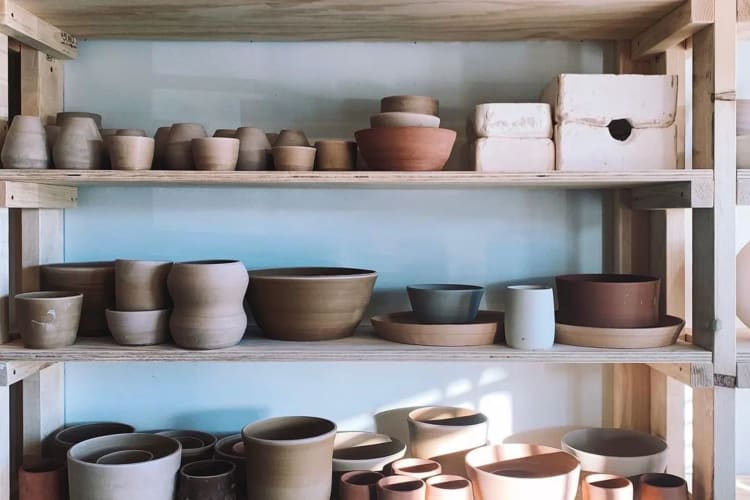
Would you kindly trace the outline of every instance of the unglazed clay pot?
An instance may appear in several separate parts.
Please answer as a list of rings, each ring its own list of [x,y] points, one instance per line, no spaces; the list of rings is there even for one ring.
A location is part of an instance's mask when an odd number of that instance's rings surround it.
[[[205,460],[212,458],[217,440],[216,436],[206,432],[190,430],[168,430],[157,432],[157,434],[173,438],[179,441],[182,446],[182,464]]]
[[[178,123],[171,126],[167,142],[165,156],[165,168],[172,170],[194,170],[195,168],[192,151],[191,141],[196,138],[208,137],[203,125],[192,123]]]
[[[242,127],[236,130],[236,136],[240,141],[240,147],[239,156],[237,164],[237,170],[244,171],[250,171],[269,170],[273,168],[273,164],[271,152],[272,146],[263,130],[253,127]]]
[[[456,407],[448,407],[432,406],[413,410],[408,415],[408,422],[410,441],[410,452],[413,457],[433,460],[441,464],[443,473],[460,475],[465,473],[465,455],[470,450],[487,444],[488,426],[488,419],[484,414],[468,409]]]
[[[633,486],[629,479],[620,476],[608,474],[590,474],[584,477],[581,484],[582,500],[633,500]]]
[[[442,466],[437,462],[429,459],[413,458],[403,458],[393,462],[389,466],[391,471],[396,475],[407,476],[416,479],[425,479],[442,474]]]
[[[750,242],[741,249],[736,258],[736,287],[737,317],[748,327],[750,327]]]
[[[268,132],[267,131],[266,136],[271,146],[274,146],[278,138],[279,134],[280,133]]]
[[[249,301],[255,320],[265,336],[279,340],[327,340],[351,336],[359,324],[369,303],[377,274],[369,270],[345,268],[285,268],[250,271]]]
[[[107,309],[106,314],[109,329],[115,342],[121,345],[153,345],[169,341],[169,319],[170,313],[169,309],[157,310],[131,311],[122,311]]]
[[[434,115],[417,113],[403,112],[386,112],[370,116],[370,122],[371,128],[388,127],[424,127],[437,128],[440,124],[440,118]]]
[[[49,159],[45,129],[40,118],[36,116],[17,115],[13,119],[12,123],[6,134],[0,155],[3,168],[20,169],[44,169],[49,167]]]
[[[53,154],[53,148],[59,134],[60,126],[56,125],[45,125],[47,151],[49,162],[49,167],[54,167]]]
[[[246,483],[246,461],[244,453],[244,447],[241,434],[234,434],[218,440],[214,447],[214,458],[228,461],[232,463],[236,466],[235,472],[235,476],[237,483],[237,488],[238,492],[244,491]],[[242,452],[238,453],[234,449],[237,444],[242,444]]]
[[[315,167],[317,170],[330,171],[347,171],[356,169],[357,149],[356,142],[343,140],[320,140],[315,143],[316,153]]]
[[[639,500],[688,500],[688,489],[685,480],[677,476],[662,473],[658,474],[645,474],[640,477],[638,486],[639,496]]]
[[[105,465],[125,465],[146,462],[154,459],[154,455],[151,452],[143,450],[122,450],[106,454],[96,459],[95,463]]]
[[[165,309],[170,308],[171,302],[167,286],[167,279],[173,264],[168,261],[153,261],[117,259],[115,263],[115,288],[116,310],[121,311],[143,311]]]
[[[425,500],[426,496],[426,486],[424,481],[412,477],[396,475],[382,478],[377,484],[377,500]]]
[[[342,475],[339,484],[338,498],[341,500],[377,500],[377,493],[376,486],[379,480],[384,477],[382,473],[371,471],[351,471]]]
[[[203,460],[184,465],[180,470],[177,500],[234,500],[238,497],[235,477],[235,465],[231,462],[220,460]]]
[[[451,154],[456,137],[456,132],[448,129],[417,127],[391,127],[387,128],[374,128],[357,131],[354,135],[363,157],[369,169],[373,170],[396,171],[438,171],[443,169]]]
[[[286,171],[312,171],[314,168],[316,152],[316,148],[304,146],[274,146],[272,149],[273,162],[275,170]]]
[[[144,129],[126,128],[121,129],[117,129],[116,134],[118,136],[128,136],[145,137],[146,133]]]
[[[654,277],[625,274],[580,274],[559,276],[555,277],[559,304],[558,321],[565,324],[594,327],[623,328],[639,328],[656,326],[659,322],[659,296],[660,280]]]
[[[277,138],[272,143],[274,147],[281,146],[294,146],[309,147],[310,144],[304,132],[299,130],[282,129]]]
[[[466,456],[466,472],[474,487],[475,500],[516,499],[574,500],[578,489],[580,470],[579,464],[575,457],[558,449],[544,446],[524,444],[487,445],[469,452]]]
[[[101,114],[86,112],[68,111],[66,112],[61,112],[57,113],[56,118],[56,125],[62,126],[65,120],[72,117],[82,118],[89,118],[93,120],[95,124],[98,129],[102,128],[102,118]]]
[[[214,171],[232,171],[236,169],[237,165],[240,145],[240,141],[236,138],[222,137],[207,137],[203,138],[197,138],[192,140],[192,150],[194,163],[197,170]]]
[[[169,136],[171,130],[171,126],[164,127],[159,127],[154,136],[154,155],[152,169],[158,170],[159,169],[166,169],[166,153]]]
[[[154,139],[146,137],[131,135],[119,135],[108,136],[105,141],[107,145],[107,150],[109,155],[111,168],[114,170],[148,170],[152,167],[154,152]]]
[[[15,296],[16,311],[16,323],[19,330],[24,347],[36,349],[52,349],[71,345],[75,343],[80,319],[83,300],[83,294],[74,292],[49,292],[33,292],[20,294]]]
[[[398,95],[400,96],[389,96],[381,99],[381,113],[392,112],[401,112],[425,114],[439,116],[439,102],[436,98],[428,96]]]
[[[61,460],[48,459],[39,461],[35,463],[26,464],[19,468],[18,475],[18,496],[19,500],[66,500],[67,496],[67,473],[65,462]]]
[[[237,133],[237,129],[218,129],[214,132],[213,137],[220,138],[235,138]]]
[[[247,425],[242,432],[246,456],[247,500],[329,500],[332,489],[332,459],[336,425],[329,420],[312,417],[280,417],[266,420]]]
[[[484,287],[473,285],[447,284],[423,284],[407,286],[407,291],[411,305],[416,317],[421,323],[438,324],[464,324],[473,322],[476,318],[484,291]]]
[[[175,305],[170,320],[170,329],[173,339],[177,345],[191,349],[215,349],[227,347],[237,344],[243,337],[247,324],[247,319],[243,306],[244,298],[248,283],[248,275],[243,263],[227,259],[178,263],[174,264],[167,281],[170,294]]]
[[[64,290],[83,294],[83,302],[78,332],[82,336],[101,336],[106,334],[107,326],[105,309],[115,309],[114,262],[83,262],[81,263],[68,263],[44,265],[40,266],[40,277],[42,290],[49,291]]]
[[[443,475],[434,476],[426,480],[426,496],[427,500],[473,500],[473,494],[471,481],[460,475],[441,474]]]
[[[90,170],[103,168],[102,162],[104,154],[104,143],[93,119],[81,117],[69,117],[62,122],[61,128],[53,148],[54,168],[63,169]]]
[[[77,444],[68,451],[68,461],[70,492],[70,500],[173,500],[175,495],[176,475],[180,465],[180,444],[172,438],[151,434],[133,433],[97,437]],[[154,456],[152,460],[123,464],[99,464],[95,462],[103,456],[119,450],[138,450],[147,452]]]
[[[333,455],[333,472],[360,471],[381,471],[390,463],[403,457],[406,451],[406,445],[399,440],[386,435],[369,432],[349,431],[336,433]]]
[[[112,422],[94,422],[71,425],[55,433],[51,442],[49,451],[50,457],[54,458],[65,459],[67,455],[67,451],[76,444],[97,437],[116,434],[130,433],[134,433],[134,428],[127,424]]]
[[[515,285],[506,287],[505,296],[505,316],[504,321],[506,342],[511,348],[531,350],[542,350],[552,348],[555,338],[555,315],[553,290],[549,287],[533,285]]]

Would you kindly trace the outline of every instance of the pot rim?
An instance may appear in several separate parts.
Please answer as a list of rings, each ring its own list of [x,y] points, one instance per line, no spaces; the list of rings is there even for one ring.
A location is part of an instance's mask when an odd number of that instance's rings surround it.
[[[132,429],[131,434],[134,430],[134,427],[126,423],[111,421],[94,421],[90,422],[83,422],[71,425],[62,429],[53,435],[53,440],[58,443],[62,443],[66,445],[74,445],[84,441],[73,442],[60,439],[61,435],[70,430],[74,430],[89,426],[103,426],[107,425],[118,426],[122,428],[128,428]],[[115,434],[125,434],[121,432]],[[95,436],[99,438],[103,436]]]
[[[353,462],[360,463],[378,462],[393,457],[399,457],[393,460],[402,459],[407,447],[403,441],[385,434],[366,431],[337,431],[334,441],[333,457],[334,469],[336,471],[336,465]],[[336,456],[337,451],[346,450],[360,446],[343,447],[340,443],[337,449],[336,439],[340,437],[345,437],[348,435],[367,435],[383,440],[380,442],[361,446],[391,445],[394,451],[390,453],[382,455],[359,458],[348,458]]]
[[[437,102],[440,100],[434,96],[418,95],[412,95],[406,94],[408,95],[396,95],[386,96],[381,98],[381,102],[388,99],[402,99],[406,98],[419,99],[425,99]]]
[[[183,448],[183,452],[190,451],[204,450],[206,448],[212,448],[220,441],[216,435],[207,432],[187,429],[165,429],[154,433],[156,434],[172,438],[184,438],[182,437],[193,438],[201,441],[205,444],[198,448]]]
[[[115,261],[87,261],[83,262],[66,262],[41,265],[41,269],[69,270],[73,271],[90,270],[94,269],[97,270],[103,269],[107,270],[111,268],[113,269]]]
[[[232,474],[234,474],[237,468],[235,464],[228,460],[224,459],[216,459],[212,458],[210,459],[200,460],[183,465],[179,470],[179,474],[188,478],[205,479],[213,479]],[[209,475],[196,475],[185,472],[185,470],[195,466],[208,464],[209,463],[214,464],[227,465],[230,467],[226,470],[217,474]]]
[[[391,486],[406,483],[421,483],[416,488],[406,491],[418,491],[426,489],[426,484],[424,480],[410,476],[400,475],[394,475],[390,476],[386,476],[382,478],[376,483],[378,488],[389,490],[391,490]]]
[[[341,476],[341,482],[349,485],[358,486],[365,486],[376,485],[379,480],[385,477],[383,473],[378,471],[358,470],[348,471],[344,472]],[[361,483],[352,482],[349,480],[353,477],[357,477],[359,476],[368,476],[374,478],[378,478],[374,481],[363,484]]]
[[[262,269],[250,270],[247,272],[252,280],[336,280],[371,277],[373,276],[377,277],[377,271],[360,268],[356,268],[329,266],[304,266],[300,267],[286,267]],[[275,273],[295,272],[296,271],[302,273],[306,271],[322,271],[322,273],[311,275],[304,275],[298,274],[294,275],[274,274]],[[337,274],[322,274],[326,271],[341,272]]]
[[[30,301],[65,301],[78,298],[83,299],[83,295],[82,293],[67,291],[39,291],[35,292],[27,292],[19,294],[14,297],[15,300]]]
[[[96,460],[95,464],[106,465],[127,465],[152,461],[154,460],[154,455],[150,451],[134,448],[132,449],[127,449],[119,450],[103,455]],[[101,463],[102,460],[110,457],[117,456],[128,453],[126,454],[140,453],[144,457],[148,457],[144,460],[139,460],[135,462],[119,463]]]
[[[460,489],[467,488],[465,487],[471,488],[472,484],[470,480],[463,476],[452,474],[438,474],[440,475],[433,476],[424,480],[427,486],[433,488],[451,490]],[[460,482],[458,481],[466,483],[462,487],[458,488],[447,488],[441,487],[441,483],[456,482]]]
[[[128,311],[126,310],[120,310],[108,308],[104,310],[106,315],[121,316],[138,316],[147,317],[154,316],[158,317],[166,314],[170,312],[170,309],[141,310]]]
[[[232,450],[232,446],[238,442],[243,442],[243,437],[242,433],[235,433],[223,437],[217,440],[213,448],[215,454],[219,454],[224,456],[231,457],[237,459],[246,460],[246,457],[244,455],[240,455],[234,454]],[[228,447],[229,451],[226,451],[221,447],[229,445],[229,444],[233,445]]]
[[[653,276],[623,273],[586,273],[582,274],[575,274],[559,275],[554,278],[558,280],[571,283],[584,283],[598,285],[598,284],[611,285],[635,285],[647,283],[660,282],[659,278]]]
[[[446,293],[454,292],[459,293],[485,291],[484,287],[479,285],[459,284],[453,284],[449,283],[443,284],[432,284],[427,283],[423,284],[407,285],[407,290],[434,292],[448,292]]]
[[[125,259],[119,258],[114,261],[115,265],[120,264],[127,264],[134,263],[138,264],[155,265],[167,265],[174,264],[174,261],[164,260],[156,260],[134,259]],[[120,137],[137,137],[135,136],[117,136]]]
[[[486,445],[472,450],[466,455],[465,462],[467,469],[471,470],[478,476],[484,475],[516,481],[531,482],[543,479],[562,478],[567,476],[577,470],[581,470],[580,460],[572,454],[562,449],[541,445],[536,445],[524,443],[509,443],[507,444],[502,444]],[[518,447],[520,446],[534,446],[542,451],[546,451],[550,454],[555,453],[562,453],[568,456],[574,466],[568,470],[559,474],[547,475],[540,477],[520,477],[514,476],[510,477],[495,474],[491,472],[481,469],[482,465],[475,465],[471,463],[470,456],[477,455],[486,449],[490,449],[502,447]],[[526,455],[530,457],[535,455]]]
[[[668,443],[660,438],[651,434],[635,430],[601,427],[590,427],[571,431],[565,434],[560,441],[562,445],[569,448],[577,453],[581,453],[590,456],[600,456],[615,457],[621,459],[629,459],[640,460],[646,457],[651,457],[666,453],[668,449]],[[577,447],[570,443],[570,439],[582,434],[593,433],[613,433],[620,434],[624,437],[629,436],[634,439],[643,440],[647,440],[654,445],[655,451],[647,453],[625,455],[621,454],[616,454],[619,450],[612,450],[612,453],[603,454],[587,449]]]
[[[171,438],[148,433],[122,433],[120,434],[112,434],[89,439],[76,444],[69,449],[66,456],[68,461],[83,467],[106,468],[104,469],[118,468],[122,470],[125,468],[137,468],[147,466],[151,464],[169,461],[176,455],[181,457],[182,449],[181,443]],[[135,436],[144,436],[172,441],[176,445],[176,449],[158,458],[154,457],[152,460],[128,464],[102,464],[88,461],[73,456],[73,451],[78,447],[84,444],[91,444],[92,441],[98,441],[124,436],[132,437]]]
[[[321,417],[301,416],[288,416],[286,417],[279,417],[262,420],[248,424],[242,429],[242,434],[243,442],[246,439],[266,444],[273,444],[276,446],[293,446],[321,441],[335,436],[337,428],[336,424],[332,421]],[[275,423],[284,423],[284,421],[290,422],[293,421],[304,421],[307,423],[321,423],[331,428],[324,432],[310,436],[296,439],[270,439],[255,436],[248,434],[255,429],[252,427],[259,427]]]
[[[238,263],[242,265],[242,261],[234,259],[207,259],[205,260],[195,260],[191,261],[175,262],[174,266],[190,267],[195,268],[204,268],[209,265],[214,266],[233,265]]]
[[[481,412],[469,408],[446,406],[423,406],[425,407],[416,408],[408,413],[407,420],[416,424],[438,428],[462,427],[463,428],[484,425],[488,422],[488,417]],[[448,418],[447,420],[462,418],[478,417],[478,421],[465,425],[457,425],[436,423],[437,421],[433,420],[429,421],[420,419],[416,414],[423,412],[430,409],[461,410],[467,412],[467,414]]]
[[[646,473],[640,476],[639,482],[653,488],[672,490],[685,488],[687,484],[685,479],[677,475],[666,473]],[[655,484],[649,481],[654,479],[666,479],[678,484]]]

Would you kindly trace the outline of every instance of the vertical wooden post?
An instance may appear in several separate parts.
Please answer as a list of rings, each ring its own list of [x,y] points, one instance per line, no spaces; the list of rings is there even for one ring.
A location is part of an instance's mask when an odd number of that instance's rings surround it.
[[[10,500],[11,496],[11,479],[13,472],[11,468],[11,453],[10,410],[10,388],[7,386],[0,386],[0,500]]]
[[[21,44],[21,106],[22,114],[39,116],[45,124],[53,124],[57,113],[63,110],[63,62],[53,58],[28,46]]]
[[[23,380],[23,452],[24,460],[28,457],[42,457],[42,444],[45,438],[64,425],[64,363],[58,363],[37,372]]]

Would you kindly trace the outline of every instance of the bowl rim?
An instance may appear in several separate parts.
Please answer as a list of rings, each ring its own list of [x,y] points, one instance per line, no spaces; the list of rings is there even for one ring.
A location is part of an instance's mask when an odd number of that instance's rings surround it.
[[[69,462],[73,462],[78,466],[108,469],[117,468],[122,471],[125,468],[137,468],[146,466],[155,462],[167,462],[173,460],[174,456],[180,457],[182,452],[182,445],[176,440],[171,438],[150,433],[137,432],[133,433],[126,433],[105,435],[89,439],[76,444],[69,449],[66,456]],[[117,437],[148,437],[159,440],[166,440],[165,443],[169,442],[177,446],[173,450],[157,458],[156,456],[151,460],[144,462],[140,462],[129,464],[100,464],[95,462],[91,462],[78,457],[73,456],[74,451],[84,445],[98,444]],[[130,449],[139,449],[137,448],[127,448]]]
[[[500,478],[511,479],[514,481],[521,481],[525,482],[538,481],[539,477],[530,478],[528,477],[510,477],[498,475],[481,469],[481,465],[474,465],[470,463],[470,456],[477,455],[484,450],[505,447],[535,446],[541,450],[548,451],[549,454],[556,453],[563,453],[569,456],[571,460],[571,464],[575,464],[575,466],[566,471],[559,474],[549,475],[542,476],[542,479],[560,478],[565,477],[577,470],[581,471],[581,464],[577,457],[570,453],[561,449],[543,445],[538,445],[527,443],[507,443],[503,444],[492,444],[483,446],[472,450],[466,455],[465,462],[467,469],[471,470],[478,475],[485,475]],[[530,457],[535,455],[526,455]]]
[[[668,445],[666,441],[658,437],[651,434],[635,430],[614,428],[610,427],[587,427],[589,428],[577,429],[566,433],[561,439],[561,445],[577,452],[591,456],[602,456],[613,457],[621,459],[631,459],[638,460],[647,457],[654,457],[666,453],[668,449]],[[605,455],[591,450],[577,447],[570,444],[570,439],[587,433],[599,433],[620,434],[624,437],[630,437],[634,439],[645,440],[650,440],[658,450],[650,453],[634,455],[614,454],[609,453]],[[613,453],[617,453],[616,449]]]
[[[250,270],[247,271],[251,280],[303,280],[308,281],[317,280],[339,280],[363,278],[377,276],[377,271],[361,268],[339,267],[333,266],[301,266],[297,267],[284,267]],[[297,275],[274,274],[274,273],[299,271],[303,272],[304,270],[341,271],[343,273],[333,274]]]
[[[179,475],[182,477],[205,479],[211,479],[220,477],[235,473],[237,468],[235,464],[228,460],[211,458],[188,463],[181,466],[179,470]],[[228,465],[228,470],[212,475],[195,475],[187,472],[184,470],[194,467],[207,465],[209,463],[222,465],[226,467]]]
[[[81,293],[70,291],[37,291],[33,292],[27,292],[18,294],[14,296],[14,300],[29,301],[43,301],[41,300],[64,301],[74,299],[83,299],[83,293]]]
[[[279,446],[284,447],[323,441],[330,437],[334,437],[337,430],[336,424],[331,420],[320,417],[308,416],[286,416],[260,420],[255,422],[250,423],[244,426],[241,433],[244,442],[250,440],[267,445]],[[260,437],[249,434],[253,431],[263,426],[270,425],[277,423],[281,424],[298,420],[301,423],[317,423],[329,428],[323,432],[299,438],[289,439],[275,439],[264,437]]]
[[[425,283],[421,284],[407,285],[407,290],[434,292],[455,292],[459,293],[484,291],[485,290],[484,286],[467,284],[443,283]]]

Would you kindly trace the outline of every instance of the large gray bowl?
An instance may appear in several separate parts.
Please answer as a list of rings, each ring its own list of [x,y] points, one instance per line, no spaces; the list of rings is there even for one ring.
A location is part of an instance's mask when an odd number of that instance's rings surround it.
[[[407,291],[413,310],[418,321],[431,324],[461,324],[470,323],[476,319],[482,297],[484,293],[484,287],[473,285],[447,284],[423,284],[407,286]]]

